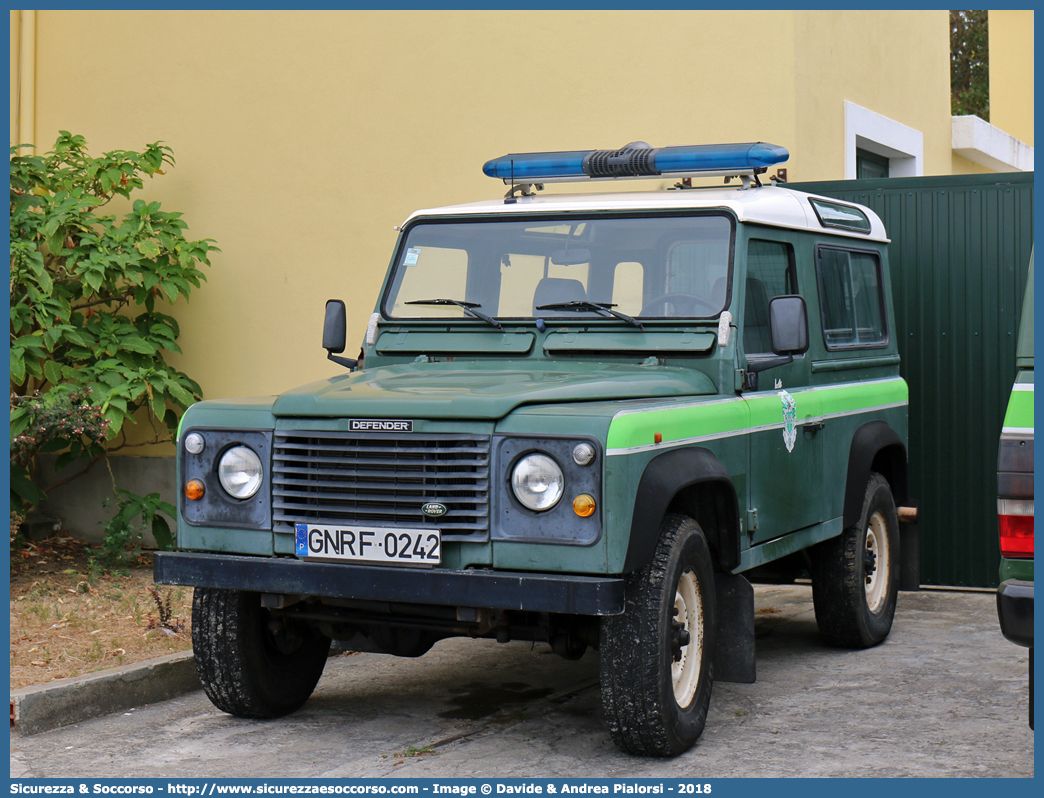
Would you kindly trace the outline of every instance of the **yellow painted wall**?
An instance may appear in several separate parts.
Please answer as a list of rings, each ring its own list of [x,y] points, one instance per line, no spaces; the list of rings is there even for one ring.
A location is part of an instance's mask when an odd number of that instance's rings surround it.
[[[960,155],[953,153],[951,158],[952,162],[951,174],[991,174],[995,172],[987,167],[970,160]]]
[[[1034,135],[1034,43],[1032,10],[989,11],[990,91],[990,120],[992,124],[1033,147]]]
[[[416,208],[497,197],[506,189],[480,173],[483,161],[510,151],[616,147],[638,138],[656,145],[763,140],[788,147],[790,181],[843,178],[843,101],[849,100],[924,132],[926,174],[951,172],[947,12],[694,12],[307,12],[38,11],[36,15],[36,139],[46,147],[61,128],[85,135],[92,149],[135,148],[160,138],[174,148],[178,167],[146,187],[145,195],[185,214],[191,236],[216,238],[221,248],[203,288],[177,308],[185,354],[171,360],[200,382],[207,398],[269,394],[340,372],[319,346],[325,298],[348,299],[350,341],[361,340],[401,221]]]
[[[813,170],[809,164],[794,180],[840,179],[844,177],[844,99],[924,133],[924,174],[950,174],[951,141],[949,95],[949,45],[947,11],[876,11],[820,12],[812,11],[795,13],[795,95],[799,153],[815,153],[820,161]]]

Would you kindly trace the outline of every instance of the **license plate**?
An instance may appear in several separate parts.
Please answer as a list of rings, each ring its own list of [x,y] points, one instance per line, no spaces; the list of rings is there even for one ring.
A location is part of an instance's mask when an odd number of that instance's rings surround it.
[[[325,526],[297,523],[295,527],[296,535],[296,553],[298,557],[308,559],[328,559],[378,563],[418,564],[433,565],[441,563],[441,534],[439,529],[408,529],[398,528]]]

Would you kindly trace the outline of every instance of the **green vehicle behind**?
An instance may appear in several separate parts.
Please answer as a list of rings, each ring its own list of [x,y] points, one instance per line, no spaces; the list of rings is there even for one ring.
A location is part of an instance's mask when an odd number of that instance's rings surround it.
[[[323,346],[345,372],[275,397],[201,402],[187,410],[179,436],[179,552],[156,555],[156,581],[194,586],[193,642],[203,687],[219,709],[242,717],[278,717],[302,706],[320,678],[332,638],[349,648],[415,657],[448,636],[545,641],[567,659],[598,649],[604,711],[613,742],[633,754],[671,756],[687,750],[703,731],[713,681],[755,680],[753,578],[810,572],[818,627],[836,645],[862,649],[886,639],[895,611],[900,568],[899,516],[907,499],[907,385],[900,376],[884,226],[872,210],[759,182],[759,175],[788,156],[784,149],[764,144],[658,148],[635,142],[620,150],[512,155],[486,163],[485,172],[512,187],[504,199],[415,212],[404,224],[357,360],[346,359],[345,304],[328,301]],[[674,190],[605,194],[539,193],[543,183],[634,178],[680,179]],[[685,177],[738,176],[740,188],[689,189]]]
[[[1001,582],[997,598],[999,619],[1003,635],[1012,642],[1029,648],[1029,725],[1033,729],[1033,659],[1034,483],[1033,270],[1033,257],[1031,252],[1029,269],[1016,352],[1016,376],[1005,415],[999,446],[998,465],[998,514],[1000,545],[1002,557],[999,571]]]

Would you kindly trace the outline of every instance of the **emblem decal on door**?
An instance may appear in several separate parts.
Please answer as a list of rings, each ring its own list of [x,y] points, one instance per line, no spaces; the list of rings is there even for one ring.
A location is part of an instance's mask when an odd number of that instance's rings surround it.
[[[796,405],[794,397],[784,390],[778,393],[782,403],[782,411],[784,424],[783,433],[784,442],[788,452],[792,452],[796,442]]]

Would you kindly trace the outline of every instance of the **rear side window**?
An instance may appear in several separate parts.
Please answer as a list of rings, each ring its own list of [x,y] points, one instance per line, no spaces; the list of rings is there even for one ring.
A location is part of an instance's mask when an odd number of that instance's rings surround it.
[[[821,224],[825,227],[833,227],[867,234],[871,233],[871,224],[865,213],[857,207],[830,202],[811,197],[810,202]]]
[[[826,345],[829,350],[881,346],[887,344],[887,335],[880,262],[878,253],[823,246],[817,248],[817,272],[823,331]]]

